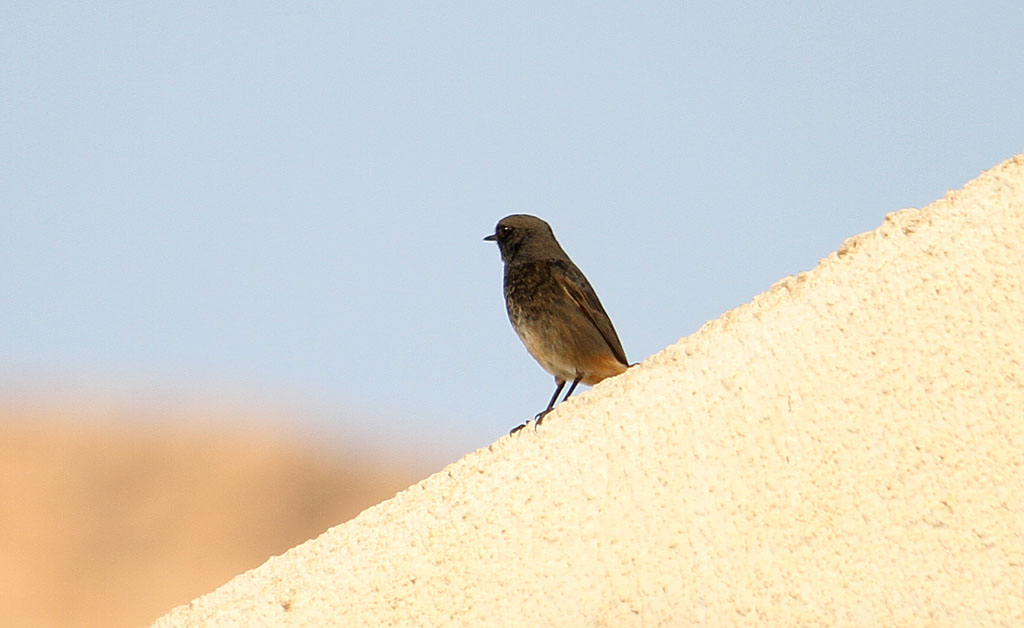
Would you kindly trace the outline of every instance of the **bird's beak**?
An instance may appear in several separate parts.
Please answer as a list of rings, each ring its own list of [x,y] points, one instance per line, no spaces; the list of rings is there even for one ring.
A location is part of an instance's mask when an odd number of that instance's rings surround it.
[[[484,241],[496,241],[497,239],[496,235],[494,233],[483,238]]]

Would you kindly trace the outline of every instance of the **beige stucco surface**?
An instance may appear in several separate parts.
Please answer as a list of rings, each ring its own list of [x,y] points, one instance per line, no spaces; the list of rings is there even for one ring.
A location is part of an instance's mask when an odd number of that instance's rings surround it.
[[[627,372],[560,406],[537,432],[529,428],[480,450],[387,501],[163,617],[155,626],[749,626],[1024,626],[1024,156],[1017,156],[924,209],[896,211],[878,229],[849,239],[814,270],[785,280]]]

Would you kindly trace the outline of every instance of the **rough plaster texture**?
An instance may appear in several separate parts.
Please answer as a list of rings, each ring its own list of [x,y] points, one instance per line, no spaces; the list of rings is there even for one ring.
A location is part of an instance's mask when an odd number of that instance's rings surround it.
[[[850,239],[812,271],[790,278],[623,374],[558,407],[539,430],[527,429],[480,450],[387,501],[163,617],[154,626],[877,626],[1024,626],[1024,156],[1017,156],[924,209],[889,214],[880,228]]]

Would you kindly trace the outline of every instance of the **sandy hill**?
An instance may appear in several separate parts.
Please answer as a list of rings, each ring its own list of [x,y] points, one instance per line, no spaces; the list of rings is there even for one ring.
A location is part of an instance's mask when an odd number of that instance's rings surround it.
[[[162,612],[228,580],[232,575],[254,566],[404,488],[417,478],[413,469],[397,463],[375,463],[370,452],[356,450],[354,456],[314,446],[267,426],[200,428],[205,419],[217,424],[217,415],[155,416],[152,410],[116,411],[90,404],[23,404],[7,400],[0,407],[0,597],[5,603],[1,625],[7,628],[126,628],[148,624]]]
[[[528,429],[466,457],[436,475],[158,620],[155,627],[232,626],[1023,626],[1024,609],[1024,156],[1017,156],[926,208],[892,213],[877,230],[852,238],[811,272],[791,277],[636,367],[557,408],[539,430]]]

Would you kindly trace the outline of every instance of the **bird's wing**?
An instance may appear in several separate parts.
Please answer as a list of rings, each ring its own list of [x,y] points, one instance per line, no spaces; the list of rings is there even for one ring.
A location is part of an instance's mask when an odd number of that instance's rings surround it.
[[[626,367],[628,362],[621,344],[610,319],[603,308],[595,292],[581,271],[572,262],[552,261],[550,265],[552,276],[598,330],[616,359]]]

